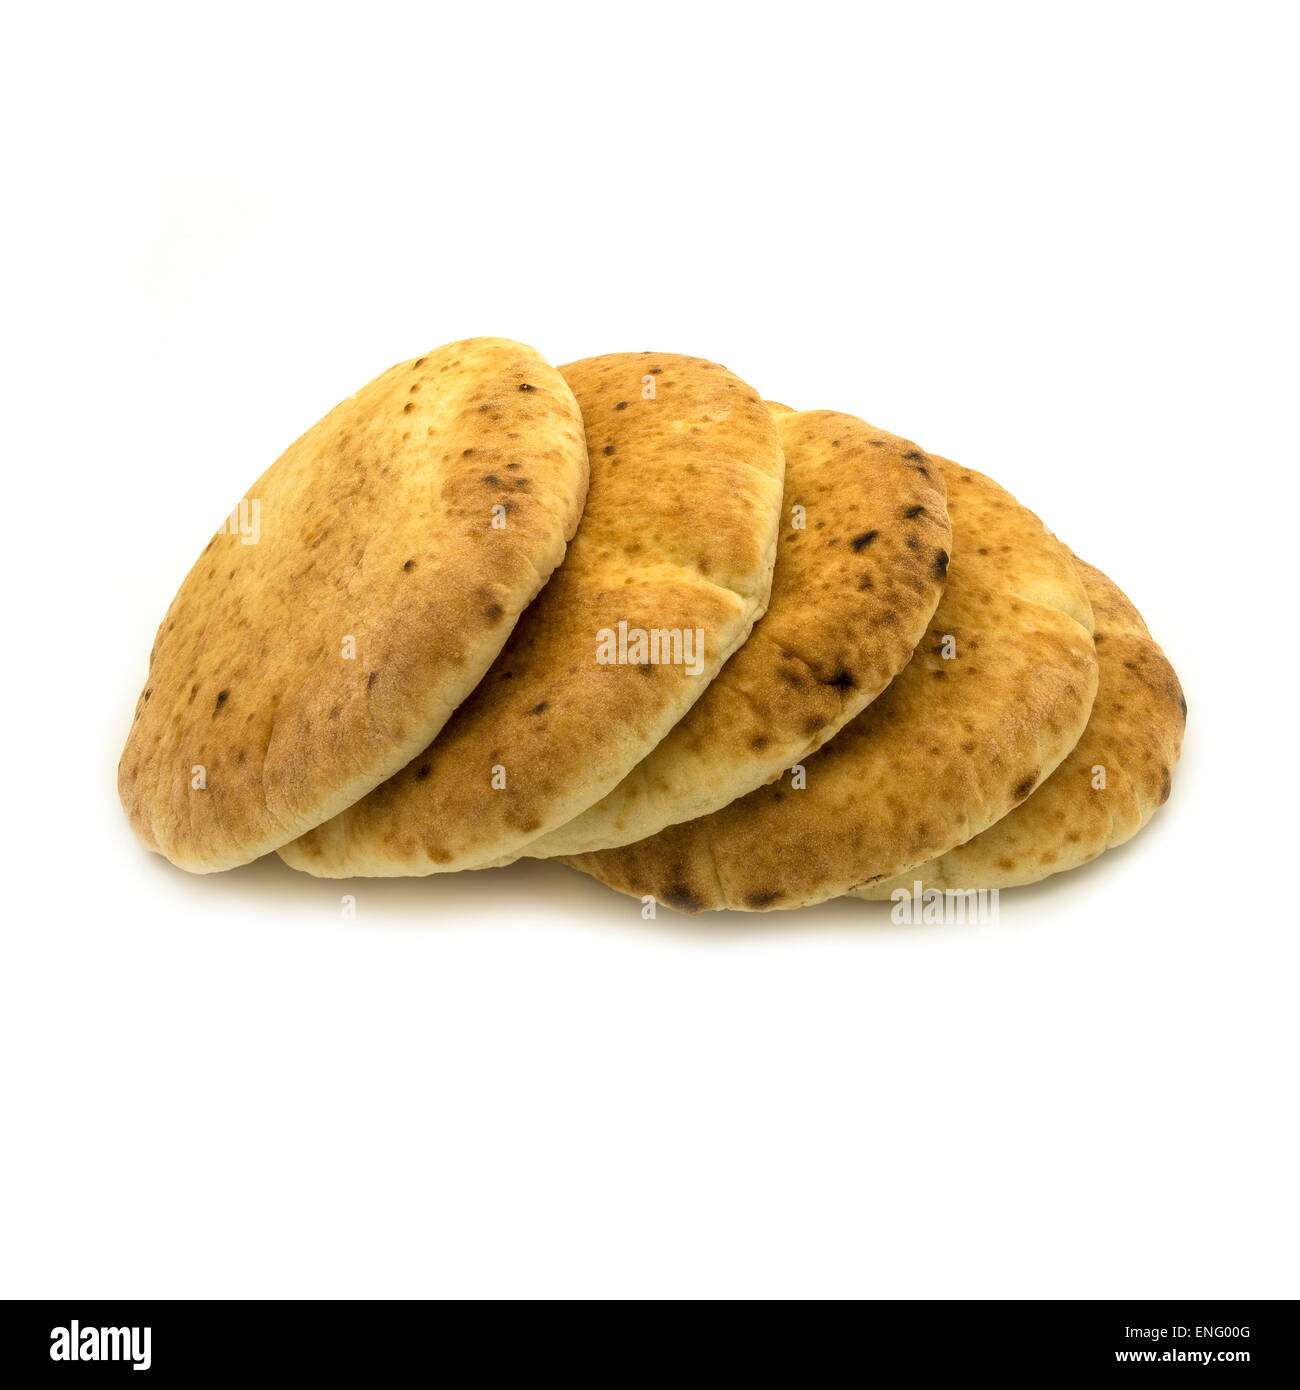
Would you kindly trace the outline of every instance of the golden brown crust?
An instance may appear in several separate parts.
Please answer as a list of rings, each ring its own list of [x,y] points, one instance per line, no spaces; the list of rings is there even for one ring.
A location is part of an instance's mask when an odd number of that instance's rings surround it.
[[[248,531],[260,530],[254,544],[233,527],[214,537],[177,593],[157,634],[148,676],[118,770],[121,800],[141,841],[189,870],[230,868],[276,848],[361,797],[421,749],[485,672],[525,607],[560,560],[580,514],[588,477],[581,417],[568,384],[534,350],[508,340],[472,338],[394,367],[338,406],[296,441],[249,490]],[[494,529],[492,507],[504,507],[504,527]]]
[[[706,815],[775,778],[812,753],[871,702],[907,663],[932,616],[945,582],[951,542],[942,473],[915,445],[838,411],[791,411],[774,408],[787,461],[781,535],[768,610],[696,704],[654,749],[609,793],[576,819],[527,847],[533,857],[561,856],[627,844],[680,821]]]
[[[513,859],[529,841],[576,816],[620,780],[677,722],[740,643],[767,602],[775,550],[784,464],[778,431],[757,394],[722,366],[672,354],[641,353],[587,359],[562,369],[583,410],[591,462],[591,485],[586,510],[564,564],[522,620],[492,670],[435,742],[397,776],[326,825],[281,850],[287,863],[320,876],[428,874]],[[630,629],[704,631],[705,649],[698,675],[679,664],[600,664],[597,637],[623,620]]]
[[[789,778],[760,789],[703,819],[680,824],[623,848],[566,858],[566,862],[635,897],[649,895],[679,910],[788,908],[821,901],[870,880],[885,878],[968,839],[1024,800],[1072,749],[1086,723],[1098,680],[1089,601],[1065,548],[1016,500],[984,476],[931,455],[945,473],[954,552],[944,595],[911,662],[879,698],[806,763],[806,788],[797,791]]]
[[[1101,570],[1075,559],[1096,617],[1095,640],[1099,663],[1099,686],[1087,727],[1073,750],[1047,781],[1024,802],[979,835],[903,875],[860,890],[854,896],[886,900],[899,888],[912,892],[918,880],[927,889],[1001,888],[1030,883],[1088,862],[1136,834],[1170,795],[1172,772],[1180,755],[1187,707],[1175,673],[1131,602]]]

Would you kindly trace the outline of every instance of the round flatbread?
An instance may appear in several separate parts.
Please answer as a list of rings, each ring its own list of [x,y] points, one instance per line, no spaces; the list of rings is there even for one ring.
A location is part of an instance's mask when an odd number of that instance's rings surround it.
[[[559,562],[579,519],[588,481],[581,413],[567,383],[531,347],[487,337],[455,343],[393,368],[346,400],[293,444],[254,484],[187,576],[160,627],[118,774],[120,797],[140,841],[185,869],[201,872],[230,868],[269,852],[356,801],[418,754],[487,671],[523,610]]]
[[[764,403],[752,389],[718,364],[669,354],[641,353],[592,358],[561,369],[584,412],[592,478],[586,510],[565,562],[521,622],[492,670],[436,741],[399,774],[355,806],[280,851],[288,864],[321,876],[429,874],[509,862],[537,837],[571,820],[614,787],[687,712],[748,633],[768,601],[778,532],[784,466],[779,433]]]
[[[748,795],[708,817],[672,826],[633,845],[564,859],[617,889],[688,912],[727,908],[757,911],[815,903],[898,873],[969,839],[1023,801],[1072,749],[1085,727],[1098,682],[1091,607],[1068,552],[1034,515],[988,478],[930,454],[945,476],[953,549],[944,595],[911,662],[880,696],[792,775]]]
[[[1176,674],[1132,603],[1101,571],[1076,558],[1075,563],[1094,610],[1099,686],[1086,729],[1072,752],[1029,798],[981,834],[902,875],[856,890],[855,896],[888,900],[896,890],[956,890],[1002,888],[1031,883],[1086,863],[1135,835],[1170,795],[1172,771],[1180,755],[1187,707]]]
[[[870,703],[908,662],[935,609],[945,582],[951,539],[942,474],[916,446],[844,413],[773,406],[786,458],[782,527],[768,609],[750,635],[684,718],[612,791],[572,822],[528,846],[530,857],[560,856],[631,843],[674,823],[706,815],[770,781],[811,754]]]

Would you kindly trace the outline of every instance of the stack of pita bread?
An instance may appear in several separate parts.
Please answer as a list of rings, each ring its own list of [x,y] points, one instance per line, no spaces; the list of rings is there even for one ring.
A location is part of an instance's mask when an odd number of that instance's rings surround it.
[[[275,852],[292,867],[320,877],[424,875],[554,857],[622,892],[682,911],[792,909],[840,895],[887,899],[916,889],[963,892],[1025,884],[1085,863],[1133,836],[1168,797],[1187,713],[1177,677],[1127,597],[993,480],[845,413],[778,405],[714,362],[666,353],[611,354],[553,368],[534,349],[504,339],[455,342],[383,373],[306,432],[253,485],[195,563],[161,623],[119,769],[119,794],[139,840],[185,870],[214,872]]]

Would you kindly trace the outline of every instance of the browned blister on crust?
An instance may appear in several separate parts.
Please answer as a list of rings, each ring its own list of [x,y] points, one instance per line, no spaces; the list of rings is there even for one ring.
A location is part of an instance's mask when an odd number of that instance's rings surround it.
[[[591,482],[586,510],[565,562],[519,624],[491,671],[435,741],[394,778],[347,811],[280,851],[291,866],[322,876],[428,874],[510,861],[534,839],[573,818],[606,793],[681,719],[746,635],[768,601],[777,537],[784,466],[779,433],[754,390],[718,364],[671,354],[640,352],[587,359],[561,369],[582,407],[591,462]],[[601,633],[617,632],[620,621],[630,630],[703,632],[703,650],[693,662],[601,662]]]
[[[898,876],[856,891],[856,896],[887,900],[899,888],[912,893],[918,881],[926,889],[997,889],[1030,883],[1088,862],[1136,834],[1170,795],[1172,772],[1180,756],[1187,708],[1177,676],[1132,603],[1108,577],[1086,562],[1074,560],[1093,606],[1100,681],[1088,724],[1073,751],[1028,799],[974,838]]]
[[[566,862],[635,897],[649,895],[683,912],[728,908],[756,911],[815,903],[898,873],[971,838],[1027,798],[1073,748],[1086,724],[1098,682],[1090,603],[1067,551],[1034,515],[988,478],[930,454],[945,476],[953,546],[945,592],[911,662],[880,696],[804,764],[802,790],[793,775],[758,790],[709,816],[673,826],[630,846],[566,858]]]
[[[208,871],[232,867],[272,850],[350,805],[410,761],[487,671],[523,610],[561,559],[578,522],[588,481],[581,413],[565,380],[532,349],[508,340],[485,338],[453,343],[391,369],[339,405],[295,442],[247,492],[238,523],[214,537],[178,591],[158,632],[118,776],[121,799],[139,839],[186,869]]]
[[[573,821],[528,846],[527,855],[561,856],[632,843],[677,822],[704,816],[774,779],[822,745],[873,700],[906,665],[936,608],[946,577],[951,540],[942,473],[916,446],[845,413],[822,410],[797,412],[769,403],[780,429],[786,464],[781,533],[769,606],[748,637],[690,711],[613,790]]]

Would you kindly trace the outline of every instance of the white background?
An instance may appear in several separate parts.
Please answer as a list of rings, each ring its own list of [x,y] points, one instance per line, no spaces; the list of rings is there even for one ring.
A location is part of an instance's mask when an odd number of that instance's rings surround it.
[[[30,6],[6,19],[4,289],[6,875],[0,972],[0,1295],[436,1295],[1297,1296],[1294,527],[1297,278],[1295,35],[1284,5],[718,5]],[[648,347],[713,357],[785,402],[847,410],[992,474],[1130,592],[1182,676],[1191,718],[1172,800],[1139,839],[1083,871],[1004,897],[998,929],[890,927],[886,908],[837,902],[793,915],[640,921],[638,905],[556,865],[352,887],[359,918],[340,920],[340,885],[294,875],[274,858],[227,875],[191,878],[138,848],[115,801],[115,770],[159,617],[194,556],[250,481],[310,422],[390,363],[474,333],[522,338],[553,360]]]

